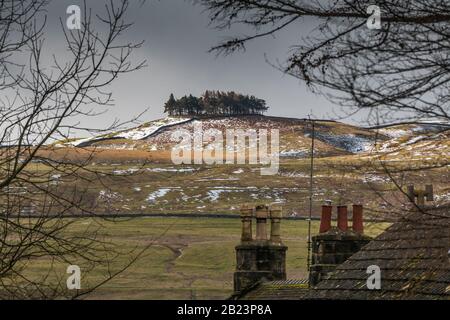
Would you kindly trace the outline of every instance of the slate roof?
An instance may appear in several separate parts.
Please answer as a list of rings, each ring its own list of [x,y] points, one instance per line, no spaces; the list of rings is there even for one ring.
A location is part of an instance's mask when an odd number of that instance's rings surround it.
[[[282,281],[262,283],[240,297],[242,299],[383,299],[441,299],[450,300],[450,263],[448,254],[450,249],[450,207],[430,210],[425,213],[419,212],[409,213],[339,266],[329,278],[322,281],[313,289],[307,290],[307,285],[300,286],[294,282]],[[381,270],[381,290],[368,290],[366,283],[369,276],[366,271],[369,265],[378,265]]]
[[[289,300],[302,298],[306,294],[308,293],[308,280],[286,280],[284,281],[276,281],[264,282],[260,283],[237,296],[234,296],[230,299],[249,300]]]

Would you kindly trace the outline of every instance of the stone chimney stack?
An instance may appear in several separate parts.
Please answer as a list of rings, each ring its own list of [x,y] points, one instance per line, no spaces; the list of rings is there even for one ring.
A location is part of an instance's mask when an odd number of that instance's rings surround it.
[[[433,201],[434,197],[433,189],[433,185],[426,185],[424,190],[420,189],[416,190],[414,185],[409,185],[407,188],[407,194],[410,200],[415,203],[419,206],[423,206],[425,205],[425,201]],[[417,201],[416,203],[416,199],[417,197]]]
[[[242,230],[241,243],[236,246],[236,270],[234,274],[234,292],[238,293],[261,281],[286,280],[286,255],[287,247],[281,242],[281,226],[282,212],[281,207],[275,206],[258,205],[255,209],[248,206],[243,206],[241,210]],[[254,217],[256,220],[256,236],[254,240],[252,237],[252,221]],[[267,236],[267,220],[271,219],[270,240]]]
[[[309,276],[309,283],[313,286],[330,275],[338,265],[344,262],[351,256],[362,248],[366,244],[371,241],[370,237],[364,235],[363,220],[363,207],[360,205],[353,205],[352,231],[348,227],[348,209],[346,205],[337,207],[337,227],[331,226],[332,211],[333,207],[329,205],[322,206],[322,213],[319,234],[312,237],[312,259]]]

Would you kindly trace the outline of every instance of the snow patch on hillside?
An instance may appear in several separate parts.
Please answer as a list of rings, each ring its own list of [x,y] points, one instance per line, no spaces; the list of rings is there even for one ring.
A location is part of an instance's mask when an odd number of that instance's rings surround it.
[[[391,138],[399,138],[414,135],[420,133],[431,133],[435,132],[437,133],[444,130],[449,128],[450,124],[448,123],[438,122],[434,123],[430,122],[431,123],[421,123],[405,125],[396,125],[389,127],[378,129],[378,132]]]
[[[115,134],[90,137],[77,139],[72,141],[57,145],[57,146],[66,145],[73,146],[75,147],[84,145],[87,143],[105,140],[106,139],[117,139],[140,140],[145,139],[164,127],[171,126],[188,122],[192,120],[192,118],[181,118],[167,117],[165,118],[149,122],[138,127],[129,130],[125,130],[121,132]],[[123,146],[122,150],[123,149],[130,149],[129,146]],[[115,144],[114,146],[115,149],[119,149]]]
[[[118,170],[114,170],[112,173],[115,175],[130,175],[135,173],[139,171],[139,169],[137,168],[128,168],[130,169]]]
[[[351,134],[338,135],[322,133],[320,132],[316,132],[316,138],[333,146],[347,151],[353,153],[357,153],[369,151],[373,148],[374,141],[368,138]]]
[[[188,168],[190,167],[182,168],[177,168],[171,167],[169,168],[148,168],[145,170],[152,172],[172,172],[176,173],[193,172],[199,170],[195,168]]]
[[[310,151],[308,149],[304,148],[297,150],[296,149],[282,150],[279,154],[280,157],[286,157],[299,158],[303,158],[309,156]]]
[[[402,129],[394,129],[388,128],[384,128],[378,130],[379,133],[387,136],[391,138],[398,138],[402,137],[411,133],[411,131]]]
[[[154,203],[156,199],[163,197],[172,189],[166,188],[161,188],[156,191],[151,193],[147,198],[147,201],[151,203]]]
[[[450,191],[442,194],[435,195],[435,201],[438,202],[446,202],[450,201]]]
[[[155,191],[148,195],[147,200],[150,203],[155,203],[157,199],[164,197],[170,192],[174,190],[178,190],[178,191],[182,188],[178,187],[167,187],[165,188],[161,188]]]
[[[155,133],[159,130],[165,127],[185,123],[191,120],[193,118],[178,118],[169,117],[162,119],[153,121],[143,125],[137,128],[126,131],[121,132],[113,136],[115,138],[121,138],[133,140],[142,140]]]

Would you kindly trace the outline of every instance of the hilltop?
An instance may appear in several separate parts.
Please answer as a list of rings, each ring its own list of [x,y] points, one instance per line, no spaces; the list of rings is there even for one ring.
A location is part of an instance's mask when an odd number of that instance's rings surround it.
[[[170,138],[174,132],[181,129],[193,131],[194,125],[201,124],[203,130],[216,129],[222,132],[230,128],[247,130],[248,129],[278,129],[280,133],[280,158],[302,158],[309,157],[311,144],[311,122],[306,119],[287,118],[256,115],[246,115],[244,116],[209,116],[187,117],[169,117],[148,122],[134,128],[104,135],[82,139],[78,139],[56,144],[56,146],[70,146],[82,148],[93,147],[103,150],[119,150],[149,152],[156,152],[169,155],[171,148],[177,143]],[[449,126],[444,124],[395,124],[380,128],[366,128],[328,120],[315,120],[315,153],[317,157],[327,157],[357,155],[364,156],[373,156],[375,150],[377,155],[382,155],[391,159],[400,156],[408,155],[410,159],[426,157],[450,157],[450,151]]]

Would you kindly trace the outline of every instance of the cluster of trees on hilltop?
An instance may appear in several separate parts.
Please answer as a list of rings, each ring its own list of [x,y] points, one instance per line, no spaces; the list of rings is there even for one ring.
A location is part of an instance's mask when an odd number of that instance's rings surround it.
[[[260,115],[265,113],[268,109],[265,100],[257,98],[254,96],[245,95],[231,91],[230,92],[212,91],[207,91],[199,98],[191,95],[176,99],[172,93],[169,98],[169,99],[165,104],[164,112],[172,116],[191,115]]]

